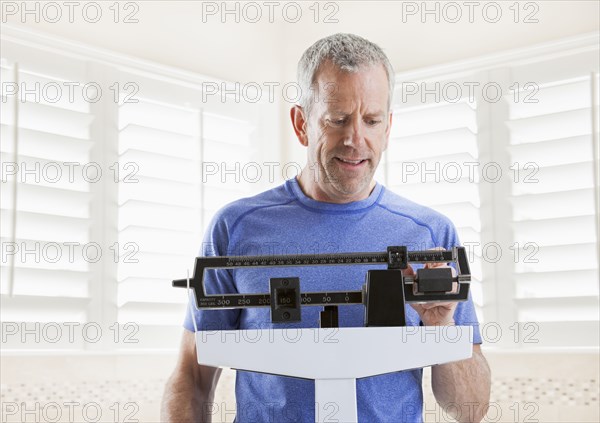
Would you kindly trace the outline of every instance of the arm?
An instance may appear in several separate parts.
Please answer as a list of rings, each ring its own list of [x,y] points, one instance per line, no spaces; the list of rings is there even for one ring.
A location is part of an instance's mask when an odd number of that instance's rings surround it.
[[[210,414],[214,397],[214,391],[222,369],[198,365],[196,357],[196,347],[194,333],[184,329],[178,361],[173,373],[166,383],[161,409],[161,421],[182,423],[189,422],[211,422]]]
[[[480,422],[486,414],[489,405],[491,378],[491,373],[486,360],[481,351],[479,344],[473,344],[473,356],[469,359],[456,362],[432,366],[432,389],[437,402],[444,408],[449,415],[461,422]]]
[[[456,362],[432,366],[432,389],[437,402],[452,417],[462,423],[473,422],[480,422],[487,412],[489,405],[491,382],[491,372],[486,360],[483,355],[479,344],[473,344],[473,357]],[[439,302],[435,303],[410,304],[418,313],[424,325],[428,326],[447,325],[454,325],[454,313],[458,304],[454,302]],[[435,263],[429,263],[424,267],[447,267],[447,264]],[[413,269],[409,267],[406,274],[414,274]]]

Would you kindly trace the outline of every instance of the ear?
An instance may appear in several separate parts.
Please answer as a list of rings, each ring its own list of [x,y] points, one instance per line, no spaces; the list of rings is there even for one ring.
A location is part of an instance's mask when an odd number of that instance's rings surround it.
[[[306,131],[307,127],[307,123],[304,111],[301,106],[295,105],[290,111],[290,115],[294,131],[300,143],[304,146],[308,146],[308,136]]]
[[[391,129],[393,117],[393,113],[391,112],[390,111],[387,127],[385,133],[385,142],[383,151],[387,150],[387,149],[389,142],[389,136],[391,132]]]

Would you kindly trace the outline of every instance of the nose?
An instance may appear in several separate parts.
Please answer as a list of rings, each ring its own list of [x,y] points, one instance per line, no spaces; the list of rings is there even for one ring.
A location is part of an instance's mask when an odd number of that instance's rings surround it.
[[[360,116],[356,116],[352,121],[352,125],[348,125],[348,132],[344,139],[344,145],[351,147],[357,147],[365,143],[364,132],[365,128],[365,124]]]

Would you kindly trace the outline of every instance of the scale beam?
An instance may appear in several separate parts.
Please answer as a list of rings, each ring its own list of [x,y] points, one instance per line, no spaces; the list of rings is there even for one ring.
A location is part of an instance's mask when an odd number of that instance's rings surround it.
[[[185,288],[189,287],[193,290],[197,309],[237,309],[261,307],[269,307],[273,310],[283,304],[273,300],[273,292],[283,293],[283,289],[255,294],[206,294],[204,283],[206,269],[230,269],[268,267],[331,266],[346,265],[387,265],[387,270],[392,272],[387,279],[395,280],[403,286],[404,302],[447,301],[465,301],[468,297],[470,271],[464,247],[456,247],[451,250],[408,251],[404,246],[393,246],[382,252],[287,255],[196,257],[193,278],[173,280],[173,287]],[[297,307],[306,306],[336,306],[358,304],[368,305],[366,287],[361,290],[325,292],[300,292]],[[455,263],[457,271],[457,276],[443,274],[442,269],[419,270],[416,276],[404,276],[401,271],[407,268],[409,263],[436,263],[434,262]],[[280,301],[293,301],[289,296]],[[290,276],[289,280],[297,279]]]

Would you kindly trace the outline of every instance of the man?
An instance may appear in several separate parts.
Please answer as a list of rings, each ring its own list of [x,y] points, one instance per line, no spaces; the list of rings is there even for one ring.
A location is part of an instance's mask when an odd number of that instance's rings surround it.
[[[448,219],[436,212],[389,192],[372,178],[382,155],[387,146],[392,121],[391,100],[394,85],[393,70],[383,51],[371,42],[351,34],[337,34],[318,41],[305,52],[298,65],[298,78],[303,94],[301,104],[291,108],[291,121],[299,141],[308,151],[307,165],[296,179],[254,197],[236,201],[218,212],[204,238],[210,255],[315,253],[365,251],[384,251],[389,245],[404,245],[425,248],[451,248],[459,243],[455,228]],[[407,325],[433,325],[470,324],[474,326],[473,358],[458,362],[434,366],[432,370],[433,392],[439,404],[461,422],[481,421],[489,404],[490,372],[479,346],[481,339],[473,306],[470,300],[463,303],[433,303],[406,307]],[[198,330],[260,328],[275,327],[270,322],[268,309],[256,308],[243,310],[188,312],[179,361],[167,385],[163,405],[163,420],[175,422],[193,422],[206,417],[220,370],[197,364],[192,319],[196,319]],[[237,421],[277,422],[298,421],[314,422],[314,382],[250,372],[238,371],[236,383]],[[212,271],[207,282],[207,292],[265,292],[270,277],[300,276],[302,291],[361,289],[366,270],[374,267],[353,266],[307,268],[240,269]],[[357,380],[358,421],[418,422],[422,420],[422,369],[361,379]],[[362,326],[364,313],[361,305],[339,307],[339,326]],[[301,322],[295,326],[317,327],[318,307],[304,307]]]

